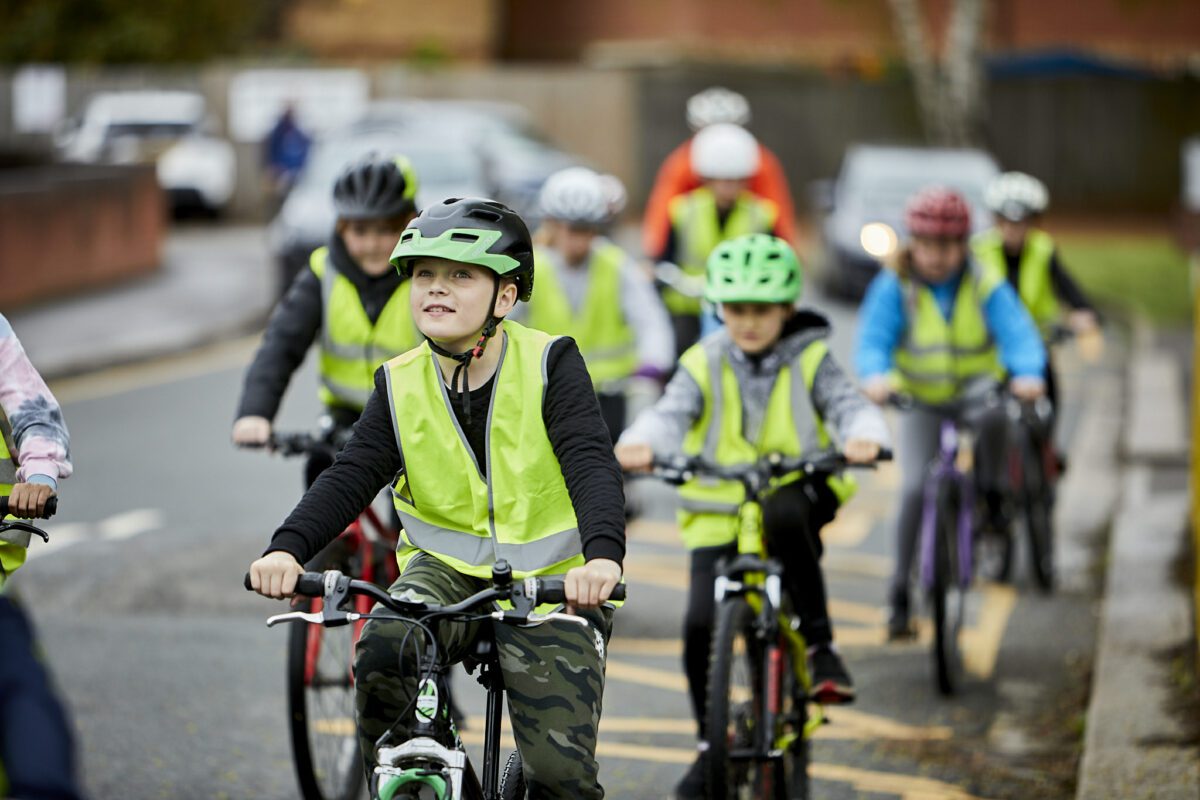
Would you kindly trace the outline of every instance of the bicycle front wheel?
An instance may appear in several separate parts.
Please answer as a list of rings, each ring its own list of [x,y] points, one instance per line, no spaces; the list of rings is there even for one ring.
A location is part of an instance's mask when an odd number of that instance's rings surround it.
[[[771,779],[770,768],[759,745],[760,733],[764,724],[763,647],[755,635],[755,612],[743,597],[726,598],[718,607],[715,633],[712,642],[708,692],[706,781],[710,800],[745,800],[762,797]]]
[[[1031,441],[1024,449],[1024,456],[1026,483],[1022,505],[1029,542],[1031,567],[1035,581],[1043,592],[1051,592],[1054,586],[1054,566],[1053,497],[1044,463],[1045,452]]]
[[[360,794],[364,773],[355,726],[355,704],[352,665],[355,625],[329,628],[313,624],[294,624],[290,626],[287,656],[287,694],[293,755],[297,778],[304,800],[356,800]],[[312,570],[347,569],[338,559],[326,557],[309,566]],[[319,610],[321,599],[301,598],[296,607],[302,611]]]
[[[934,626],[933,653],[937,688],[944,695],[953,695],[960,686],[962,677],[962,664],[959,640],[965,609],[965,589],[960,570],[959,548],[960,498],[957,487],[949,481],[944,481],[939,491],[934,530],[935,540],[934,579],[930,591],[931,608]]]

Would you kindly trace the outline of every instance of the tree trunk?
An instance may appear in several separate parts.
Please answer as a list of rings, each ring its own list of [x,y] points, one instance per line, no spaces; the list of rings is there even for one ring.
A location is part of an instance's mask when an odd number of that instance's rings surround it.
[[[925,32],[920,0],[889,0],[898,34],[913,81],[923,125],[928,140],[933,144],[963,146],[977,143],[981,129],[983,87],[979,45],[984,20],[985,0],[953,0],[942,62],[938,64]]]

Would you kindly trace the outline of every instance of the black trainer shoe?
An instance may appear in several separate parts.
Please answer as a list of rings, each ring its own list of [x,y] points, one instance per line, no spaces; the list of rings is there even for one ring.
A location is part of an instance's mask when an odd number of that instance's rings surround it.
[[[887,625],[887,637],[889,642],[905,641],[915,638],[916,632],[911,623],[908,610],[904,608],[893,606],[890,613]]]
[[[855,691],[852,680],[840,656],[829,643],[812,647],[809,652],[809,666],[812,683],[811,695],[813,699],[822,704],[851,704],[855,698]]]
[[[706,800],[707,796],[705,776],[705,756],[702,752],[675,787],[675,795],[678,800]]]

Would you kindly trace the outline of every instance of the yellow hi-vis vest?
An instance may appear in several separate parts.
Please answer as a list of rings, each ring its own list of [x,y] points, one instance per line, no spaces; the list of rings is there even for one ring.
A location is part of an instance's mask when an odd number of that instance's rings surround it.
[[[704,186],[671,199],[668,207],[670,219],[676,238],[679,267],[689,275],[701,279],[705,278],[707,259],[714,249],[724,241],[748,234],[770,233],[773,229],[779,212],[775,204],[745,190],[740,194],[721,228],[715,198],[711,190]],[[699,298],[688,297],[668,287],[663,292],[664,303],[672,314],[698,315],[701,307]]]
[[[1050,268],[1054,251],[1054,241],[1047,232],[1032,228],[1027,234],[1018,269],[1018,294],[1039,328],[1044,331],[1060,318],[1060,305],[1052,283]],[[1007,267],[1003,247],[1003,241],[998,231],[992,230],[980,234],[973,242],[974,253],[981,263],[1007,277]]]
[[[793,362],[780,369],[771,393],[757,441],[751,442],[744,437],[741,392],[734,372],[726,357],[727,334],[707,337],[684,353],[679,363],[697,383],[703,396],[703,411],[684,438],[683,453],[723,465],[754,463],[764,456],[777,453],[789,457],[817,453],[830,447],[830,436],[814,406],[811,391],[818,368],[829,350],[823,339],[810,343]],[[689,549],[727,545],[737,540],[738,510],[744,499],[744,488],[740,482],[697,478],[680,487],[679,521],[685,546]],[[853,492],[854,484],[846,478],[830,478],[830,486],[843,503]],[[798,473],[782,477],[778,485],[790,483],[801,477]]]
[[[16,481],[17,464],[13,459],[8,445],[9,431],[7,420],[0,420],[0,495],[9,496]],[[0,592],[2,592],[6,578],[10,575],[26,561],[27,548],[16,543],[0,541]]]
[[[905,299],[908,322],[905,338],[895,352],[895,362],[901,388],[922,403],[935,405],[954,401],[965,385],[984,375],[1002,379],[1005,374],[982,309],[991,295],[1006,280],[1003,272],[973,261],[963,272],[950,319],[945,318],[931,290],[920,282],[905,277],[901,282]]]
[[[626,257],[618,246],[607,242],[596,250],[585,268],[588,272],[588,288],[577,316],[572,308],[558,276],[558,260],[543,253],[535,253],[537,289],[530,302],[528,321],[530,327],[555,335],[569,335],[574,338],[583,356],[594,385],[599,389],[630,377],[637,370],[638,358],[635,336],[622,311],[620,292],[621,269]]]
[[[502,348],[487,419],[485,477],[456,419],[439,365],[427,342],[387,363],[387,383],[393,423],[404,466],[393,487],[394,503],[403,525],[397,556],[402,570],[417,551],[425,551],[462,574],[487,578],[496,559],[507,559],[517,578],[545,574],[557,575],[584,563],[576,515],[541,415],[549,346],[557,337],[505,321],[502,335],[489,346]]]
[[[319,369],[321,385],[319,391],[321,402],[330,407],[342,407],[361,412],[374,387],[374,371],[384,362],[417,346],[422,340],[412,318],[409,302],[411,286],[408,281],[403,282],[388,301],[375,323],[371,322],[353,283],[337,271],[329,261],[327,247],[315,250],[310,259],[310,268],[321,282],[323,317]]]

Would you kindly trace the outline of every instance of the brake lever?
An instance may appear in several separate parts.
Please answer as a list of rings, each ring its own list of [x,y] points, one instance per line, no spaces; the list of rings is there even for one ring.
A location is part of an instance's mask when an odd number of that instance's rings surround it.
[[[303,621],[314,624],[324,624],[325,619],[323,612],[289,612],[269,617],[266,623],[267,627],[271,627],[284,622],[299,621]]]
[[[39,536],[45,542],[49,543],[49,536],[46,532],[35,526],[29,523],[18,520],[11,520],[0,523],[0,533],[12,530],[17,530]]]
[[[550,613],[541,615],[535,614],[530,614],[528,618],[528,625],[541,624],[552,621],[564,621],[574,623],[586,627],[591,623],[585,618],[575,615],[562,612],[552,612]]]

